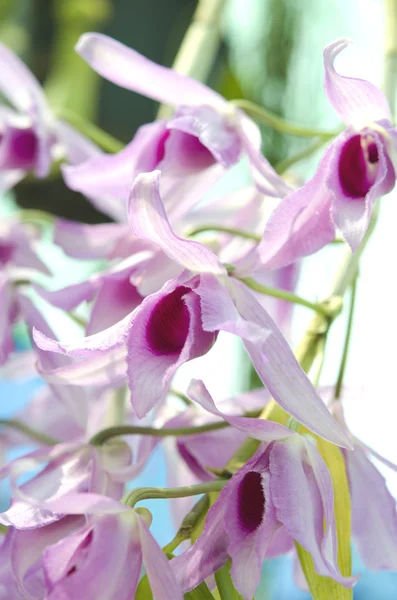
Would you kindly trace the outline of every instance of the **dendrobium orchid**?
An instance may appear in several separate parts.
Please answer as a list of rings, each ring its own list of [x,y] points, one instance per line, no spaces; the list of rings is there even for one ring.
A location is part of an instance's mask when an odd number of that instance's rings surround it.
[[[185,176],[207,168],[217,163],[226,169],[236,163],[244,153],[248,156],[255,181],[262,192],[279,197],[284,195],[291,189],[276,173],[260,152],[261,138],[259,130],[255,124],[238,109],[230,104],[219,94],[198,82],[152,62],[135,51],[102,34],[88,33],[81,37],[76,47],[77,52],[101,75],[116,84],[177,108],[170,119],[142,127],[129,146],[117,156],[94,159],[79,167],[65,170],[66,184],[89,195],[121,191],[125,196],[133,176],[145,171],[159,169],[171,175]]]
[[[268,551],[273,555],[285,552],[292,547],[292,538],[311,553],[317,572],[330,577],[348,587],[354,585],[356,579],[343,577],[340,573],[337,562],[337,542],[333,508],[334,498],[332,481],[326,466],[316,448],[314,440],[309,437],[295,433],[282,426],[272,422],[235,416],[228,416],[218,410],[203,383],[199,381],[193,381],[188,391],[189,396],[211,412],[222,417],[235,427],[264,442],[252,459],[233,476],[209,511],[203,533],[194,545],[171,562],[172,568],[184,592],[189,591],[219,569],[231,558],[232,562],[231,576],[236,587],[246,600],[251,600],[260,581],[262,563]]]
[[[0,89],[11,106],[0,107],[0,193],[27,175],[42,178],[60,171],[67,186],[82,193],[114,222],[90,224],[54,218],[33,209],[1,220],[0,233],[0,377],[17,379],[42,378],[27,404],[0,421],[0,479],[8,479],[9,497],[0,517],[0,599],[31,600],[133,600],[180,600],[192,590],[191,597],[215,597],[252,599],[260,583],[263,560],[295,550],[314,600],[331,597],[351,598],[356,578],[351,575],[351,536],[368,568],[397,570],[397,506],[371,458],[397,469],[348,431],[343,415],[344,379],[352,327],[359,253],[340,266],[340,282],[324,301],[312,301],[293,292],[302,259],[333,240],[338,229],[353,250],[365,246],[376,220],[368,227],[375,201],[395,186],[397,134],[385,96],[369,82],[340,75],[333,63],[349,41],[341,38],[324,49],[325,89],[328,99],[347,127],[339,135],[292,124],[247,101],[230,102],[202,83],[156,64],[105,35],[88,33],[79,39],[76,50],[98,74],[114,83],[172,107],[170,116],[141,126],[126,147],[94,125],[75,119],[90,138],[115,154],[107,154],[53,114],[37,80],[11,51],[0,44]],[[331,140],[314,176],[301,187],[290,187],[262,156],[260,130],[247,113],[288,134]],[[217,371],[230,354],[215,356],[225,340],[244,345],[251,361],[243,377],[243,359],[235,370],[244,391],[216,404],[203,381],[195,379],[182,390],[183,370],[212,363]],[[341,311],[345,293],[351,287],[351,305],[340,370],[329,404],[327,391],[311,381],[319,381],[329,329]],[[154,541],[150,511],[136,503],[159,498],[170,499],[175,532],[163,549]],[[315,313],[295,355],[285,338],[295,303]],[[138,487],[137,475],[152,476],[150,459],[164,453],[167,487]],[[54,257],[45,254],[53,240],[71,273],[78,263],[80,278],[66,281]],[[23,355],[14,341],[17,320],[31,336],[31,348]],[[232,176],[245,168],[250,178],[241,187]],[[229,368],[215,373],[220,383],[231,374]],[[298,155],[286,158],[290,165],[298,161]],[[8,390],[4,402],[14,401]],[[46,228],[35,226],[43,218]]]
[[[238,266],[239,272],[255,273],[264,268],[278,268],[317,251],[335,238],[335,231],[339,230],[354,252],[358,248],[367,229],[375,201],[392,190],[395,184],[397,138],[388,103],[383,93],[370,82],[340,75],[335,69],[334,62],[339,53],[343,51],[350,41],[342,38],[328,45],[324,51],[325,91],[332,106],[347,127],[337,136],[326,151],[314,176],[302,187],[286,196],[276,209],[266,225],[262,240],[249,256],[244,258]]]

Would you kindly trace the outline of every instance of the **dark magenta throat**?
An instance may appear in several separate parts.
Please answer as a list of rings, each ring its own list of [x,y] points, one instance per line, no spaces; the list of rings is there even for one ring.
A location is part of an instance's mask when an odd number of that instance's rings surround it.
[[[345,195],[354,199],[364,198],[372,186],[375,182],[378,168],[379,156],[377,145],[373,139],[358,134],[349,138],[344,145],[341,152],[339,160],[339,174],[340,184]]]
[[[261,523],[265,512],[265,498],[262,483],[261,473],[250,471],[244,477],[240,483],[238,491],[238,518],[241,526],[248,534],[257,529]]]
[[[146,330],[146,340],[150,348],[155,354],[162,355],[179,354],[183,348],[188,334],[190,319],[189,311],[187,306],[182,297],[191,291],[188,287],[180,286],[170,293],[162,298],[154,308],[149,318]]]

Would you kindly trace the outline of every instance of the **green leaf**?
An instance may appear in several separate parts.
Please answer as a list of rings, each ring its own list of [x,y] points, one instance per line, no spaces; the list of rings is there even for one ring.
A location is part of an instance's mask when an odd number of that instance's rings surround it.
[[[336,446],[317,437],[317,447],[328,467],[333,481],[335,500],[335,514],[338,542],[338,562],[341,573],[345,576],[351,576],[351,548],[350,541],[351,521],[350,498],[344,459],[341,450]],[[353,600],[353,590],[345,587],[331,579],[317,574],[310,554],[298,544],[296,544],[299,559],[311,593],[314,600]]]

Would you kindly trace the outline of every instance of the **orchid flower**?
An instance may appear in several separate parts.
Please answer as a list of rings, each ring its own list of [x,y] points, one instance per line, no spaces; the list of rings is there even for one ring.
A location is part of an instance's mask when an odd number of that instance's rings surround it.
[[[48,105],[42,89],[35,77],[18,57],[4,45],[0,43],[0,90],[12,107],[0,105],[0,190],[11,188],[23,178],[27,172],[33,171],[38,178],[46,177],[54,160],[66,156],[70,162],[77,162],[99,152],[95,146],[70,126],[54,117]]]
[[[254,273],[264,268],[278,268],[315,252],[334,239],[337,227],[354,252],[361,242],[368,226],[375,201],[392,190],[395,184],[397,138],[387,100],[381,91],[367,81],[339,75],[334,66],[334,62],[339,53],[348,46],[349,40],[342,38],[328,45],[324,51],[325,91],[331,104],[346,126],[345,131],[338,135],[326,151],[314,176],[301,188],[289,194],[277,207],[266,225],[262,240],[249,256],[242,259],[238,267],[240,273]]]
[[[150,532],[151,514],[145,509],[134,510],[108,497],[90,493],[84,494],[71,493],[63,498],[48,503],[49,511],[68,515],[55,523],[28,531],[10,530],[0,549],[4,559],[3,564],[11,568],[0,574],[0,585],[15,586],[23,599],[40,600],[44,597],[53,600],[60,597],[81,597],[82,591],[87,598],[97,598],[101,600],[126,600],[135,596],[136,588],[144,565],[154,597],[166,600],[182,600],[183,596],[173,574],[167,559]],[[85,525],[80,515],[87,515]]]
[[[344,577],[340,574],[337,559],[337,546],[332,479],[326,465],[317,450],[313,439],[293,432],[284,426],[269,421],[226,415],[219,410],[202,382],[193,380],[188,391],[188,396],[212,413],[222,417],[234,427],[263,442],[255,455],[231,478],[208,513],[203,533],[191,548],[171,561],[172,568],[184,592],[189,591],[219,569],[231,558],[232,562],[231,574],[235,586],[246,600],[251,600],[260,581],[262,564],[270,548],[271,555],[292,548],[288,540],[294,539],[310,552],[318,573],[330,577],[348,587],[354,586],[355,578]]]
[[[135,51],[102,34],[88,33],[81,37],[76,47],[77,52],[101,75],[116,84],[176,108],[172,117],[166,121],[159,121],[141,128],[132,142],[117,156],[90,161],[76,169],[65,169],[67,185],[90,195],[94,192],[115,192],[123,186],[127,175],[127,186],[131,181],[133,176],[145,171],[160,169],[173,174],[186,175],[209,167],[217,163],[226,169],[236,163],[244,153],[248,156],[255,180],[262,192],[281,197],[290,190],[289,186],[278,176],[260,152],[261,139],[259,130],[255,124],[239,110],[231,105],[220,95],[201,83],[152,62]]]

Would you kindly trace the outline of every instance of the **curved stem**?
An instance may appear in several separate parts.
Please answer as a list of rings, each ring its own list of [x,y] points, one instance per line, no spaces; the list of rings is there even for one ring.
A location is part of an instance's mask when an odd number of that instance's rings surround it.
[[[236,99],[231,101],[232,104],[243,110],[249,115],[255,119],[281,132],[296,136],[297,137],[319,137],[326,141],[331,139],[336,136],[338,132],[330,132],[314,129],[289,122],[281,118],[277,115],[268,110],[263,107],[245,99]]]
[[[122,150],[126,145],[94,124],[86,120],[77,114],[67,109],[60,109],[57,114],[58,118],[63,119],[87,137],[105,151],[111,153],[116,153]]]
[[[172,388],[169,393],[183,401],[186,406],[188,406],[192,405],[192,401],[183,393],[179,391]]]
[[[36,223],[40,225],[53,225],[56,219],[54,215],[45,211],[37,209],[22,209],[17,213],[19,218],[21,222],[26,223]]]
[[[191,230],[188,235],[188,237],[192,237],[200,233],[209,231],[213,231],[227,233],[235,236],[244,238],[252,240],[258,242],[261,240],[261,236],[236,228],[229,227],[213,224],[205,224]]]
[[[238,593],[234,586],[230,573],[231,561],[229,560],[222,568],[215,573],[215,580],[219,594],[221,600],[242,600],[242,596]]]
[[[222,490],[229,480],[215,480],[213,481],[190,486],[184,486],[173,488],[167,488],[145,487],[135,489],[126,494],[122,500],[122,502],[132,508],[139,502],[146,499],[166,499],[179,498],[193,496]]]
[[[296,163],[304,159],[309,157],[326,144],[328,140],[327,138],[320,138],[306,148],[294,154],[290,157],[283,160],[276,164],[275,169],[277,173],[281,175]]]
[[[0,424],[17,430],[31,438],[42,443],[46,445],[52,446],[57,444],[60,442],[57,439],[44,433],[40,432],[17,420],[13,419],[8,420],[6,419],[0,419]]]
[[[260,293],[286,301],[304,306],[326,317],[329,317],[330,309],[326,304],[318,303],[313,303],[303,298],[285,290],[275,288],[271,288],[260,284],[252,278],[248,277],[241,278],[237,277],[237,278],[250,288]]]
[[[124,435],[147,435],[159,437],[195,435],[202,433],[219,430],[231,426],[225,421],[216,422],[194,427],[168,428],[157,428],[148,426],[122,425],[115,426],[104,429],[95,434],[91,439],[89,443],[93,445],[101,445],[113,437]],[[261,411],[252,411],[244,414],[245,417],[257,417]]]
[[[350,304],[348,320],[343,351],[335,390],[334,399],[338,400],[340,397],[343,385],[344,376],[347,362],[351,337],[356,296],[357,278],[353,282],[352,287]]]

